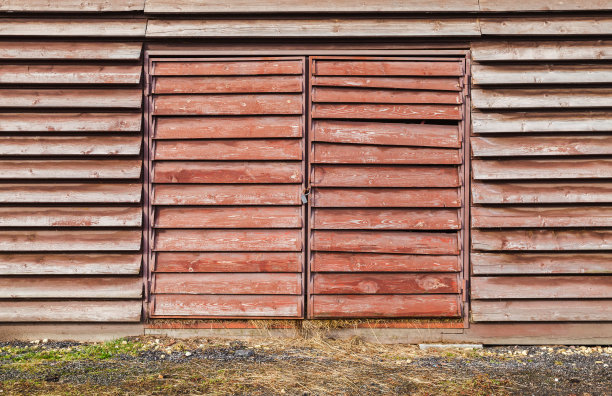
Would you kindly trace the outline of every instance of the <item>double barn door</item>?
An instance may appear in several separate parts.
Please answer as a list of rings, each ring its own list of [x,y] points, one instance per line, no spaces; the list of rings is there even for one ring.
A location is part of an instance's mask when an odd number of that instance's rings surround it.
[[[152,59],[149,63],[149,229],[150,317],[206,318],[461,317],[463,296],[463,200],[464,59],[450,58],[348,57],[284,57],[280,58],[244,58]]]

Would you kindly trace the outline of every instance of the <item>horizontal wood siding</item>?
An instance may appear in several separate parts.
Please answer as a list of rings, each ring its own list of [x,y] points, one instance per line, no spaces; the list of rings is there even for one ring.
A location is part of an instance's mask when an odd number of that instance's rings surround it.
[[[474,44],[473,90],[472,181],[471,235],[472,299],[472,321],[481,322],[603,321],[612,319],[609,307],[612,303],[612,269],[609,256],[612,246],[609,242],[612,231],[612,185],[609,181],[612,176],[612,120],[611,116],[612,68],[607,61],[612,45],[607,41],[492,41]],[[610,23],[609,18],[554,18],[544,23],[534,17],[504,22],[495,20],[482,21],[483,33],[504,35],[521,34],[596,34]],[[571,2],[566,6],[580,9]],[[550,7],[562,7],[556,3]]]
[[[3,41],[0,45],[0,53],[5,64],[0,72],[0,290],[0,321],[13,322],[138,322],[141,318],[142,305],[141,250],[143,216],[142,205],[142,136],[141,43],[101,42],[41,42],[34,39],[30,41]],[[57,27],[62,20],[37,20],[28,24],[19,18],[0,21],[0,35],[43,35],[34,29],[43,28],[45,34],[83,35],[84,31],[71,31],[72,27],[90,22],[75,20],[71,28]],[[2,6],[21,11],[70,11],[78,2],[32,2],[10,1]],[[106,2],[97,2],[106,11],[138,10],[135,2]],[[106,27],[118,35],[130,34],[133,21],[115,31],[112,22]],[[95,11],[93,2],[79,2],[79,11]],[[94,32],[98,25],[91,20]]]

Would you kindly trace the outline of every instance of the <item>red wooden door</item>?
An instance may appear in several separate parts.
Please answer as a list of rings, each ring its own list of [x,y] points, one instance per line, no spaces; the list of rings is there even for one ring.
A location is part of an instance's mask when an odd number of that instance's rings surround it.
[[[242,59],[152,60],[151,65],[151,145],[150,174],[151,198],[150,213],[152,256],[151,317],[303,317],[304,253],[304,207],[300,199],[304,186],[304,58],[267,59]]]

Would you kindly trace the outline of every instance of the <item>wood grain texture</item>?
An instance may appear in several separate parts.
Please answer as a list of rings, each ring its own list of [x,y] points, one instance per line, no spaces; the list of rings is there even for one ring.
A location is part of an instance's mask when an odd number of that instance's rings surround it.
[[[608,178],[612,177],[612,160],[604,159],[573,159],[569,160],[472,160],[473,177],[477,180],[497,180],[520,179],[575,179],[579,178],[592,179]]]
[[[459,297],[451,295],[422,295],[418,296],[402,295],[335,295],[331,296],[321,295],[316,295],[311,298],[313,316],[321,318],[346,317],[366,317],[370,318],[391,317],[397,318],[406,317],[460,317]]]
[[[608,300],[593,301],[589,300],[565,300],[503,301],[489,301],[477,300],[472,302],[472,320],[476,322],[485,322],[489,321],[500,322],[553,322],[608,321],[612,320],[612,302]]]
[[[476,275],[509,275],[532,274],[612,274],[612,254],[602,253],[548,253],[544,254],[536,253],[471,253],[472,273]]]
[[[312,182],[313,186],[330,187],[450,187],[459,187],[459,177],[457,169],[452,167],[421,167],[415,166],[387,167],[379,166],[375,167],[354,165],[346,166],[321,165],[315,167]]]
[[[302,179],[302,170],[299,162],[200,162],[163,161],[155,163],[153,182],[158,183],[300,183]],[[0,160],[0,171],[2,165]]]
[[[422,105],[382,104],[326,104],[318,103],[313,106],[312,115],[315,118],[361,119],[395,119],[408,120],[412,119],[459,120],[462,118],[462,114],[461,107],[449,105]]]
[[[472,98],[474,107],[484,109],[509,109],[532,108],[561,108],[584,107],[608,107],[612,96],[612,89],[608,88],[576,88],[572,89],[564,88],[549,88],[545,89],[541,88],[536,89],[532,88],[524,89],[472,89]]]
[[[329,231],[317,230],[312,233],[311,242],[313,251],[391,253],[452,255],[458,253],[458,242],[456,233],[434,233],[391,231]]]
[[[156,208],[155,227],[162,228],[298,228],[303,226],[302,219],[302,208],[297,206],[270,206],[266,207],[235,207],[213,208]]]
[[[514,137],[473,137],[470,139],[473,156],[484,157],[525,156],[556,156],[579,155],[608,155],[612,154],[612,139],[608,136],[587,136],[575,135],[571,136],[566,135],[562,136],[536,136]]]
[[[156,143],[154,155],[154,160],[166,160],[170,159],[185,160],[193,159],[198,160],[301,160],[303,155],[303,147],[300,140],[279,139],[269,140],[260,139],[252,140],[245,139],[237,140],[222,140],[197,141],[181,140],[161,140]]]
[[[158,185],[154,185],[153,200],[153,205],[301,205],[300,195],[302,191],[300,185],[250,185],[247,187],[239,185]]]
[[[50,184],[37,184],[3,184],[0,190],[0,203],[115,203],[139,203],[141,199],[142,184],[115,184],[111,183],[95,184],[60,183]]]
[[[606,276],[582,275],[584,276],[532,276],[528,277],[508,276],[498,277],[494,276],[488,277],[474,277],[471,281],[471,296],[475,299],[519,299],[542,298],[556,299],[561,298],[612,298],[612,277]]]
[[[314,252],[312,257],[311,266],[311,270],[317,272],[456,272],[460,270],[459,256],[451,256],[388,254],[354,253],[340,253]]]
[[[542,228],[567,227],[612,227],[612,206],[576,206],[534,207],[506,206],[504,207],[472,207],[471,212],[472,227],[481,228],[515,228],[538,227]]]
[[[157,230],[154,248],[158,251],[301,251],[303,242],[301,229],[293,230]]]
[[[96,252],[103,251],[131,251],[140,249],[142,234],[140,230],[125,230],[117,231],[95,230],[79,230],[77,231],[0,231],[0,250],[5,252],[12,251],[34,252],[39,251],[92,251]]]
[[[454,149],[415,148],[405,147],[385,147],[366,145],[354,145],[322,143],[316,143],[312,145],[312,151],[314,155],[312,159],[312,163],[366,164],[461,164],[461,159],[458,150]]]
[[[503,203],[512,204],[561,203],[601,203],[612,202],[612,186],[607,183],[562,182],[556,183],[492,183],[474,182],[472,185],[472,197],[473,203],[486,204],[501,204]]]
[[[539,132],[605,132],[611,130],[612,120],[612,115],[606,111],[573,111],[569,110],[557,111],[551,111],[496,113],[491,112],[483,113],[475,111],[472,112],[472,124],[474,133],[498,133]]]
[[[312,86],[318,86],[376,88],[403,89],[428,90],[451,91],[459,91],[462,86],[459,78],[428,77],[424,76],[414,77],[392,77],[370,76],[363,77],[355,76],[346,76],[344,75],[340,77],[336,76],[311,76]]]
[[[203,61],[165,62],[163,60],[154,62],[153,74],[157,76],[187,76],[191,75],[204,76],[212,76],[219,75],[223,76],[242,75],[282,75],[284,74],[295,75],[303,73],[303,62],[300,60],[245,60],[233,61],[229,60],[223,61],[212,60],[208,61]]]
[[[277,93],[298,92],[302,92],[303,81],[301,76],[224,76],[222,77],[199,76],[195,77],[155,77],[153,91],[158,94],[217,93]]]
[[[472,249],[476,250],[491,251],[559,251],[608,250],[612,249],[612,231],[608,230],[505,230],[501,231],[495,230],[472,230]]]
[[[518,11],[522,12],[529,11],[575,11],[598,10],[603,11],[612,9],[612,3],[608,0],[594,0],[590,1],[572,0],[535,0],[525,4],[521,4],[511,0],[479,0],[480,11]]]
[[[599,40],[561,41],[557,40],[551,41],[514,41],[480,41],[472,43],[472,55],[474,60],[481,61],[503,61],[508,60],[523,61],[527,59],[544,61],[567,60],[587,60],[612,59],[612,41],[608,40]]]
[[[461,206],[461,200],[459,196],[459,190],[455,188],[415,189],[396,188],[392,189],[368,188],[357,189],[351,188],[314,188],[312,191],[313,206],[318,207],[457,207]]]
[[[85,1],[81,0],[5,0],[0,6],[0,11],[21,12],[115,12],[138,11],[144,11],[145,0],[89,0]]]
[[[25,155],[29,156],[66,155],[81,155],[85,156],[102,155],[114,156],[119,155],[136,155],[140,154],[142,139],[140,136],[127,136],[119,137],[115,136],[101,137],[86,136],[80,137],[0,137],[0,155],[15,156],[21,156]]]
[[[141,119],[142,117],[140,113],[0,113],[0,131],[5,132],[49,132],[47,133],[64,132],[139,132],[141,127]]]
[[[167,273],[163,274],[155,274],[155,295],[164,294],[225,294],[229,293],[239,295],[257,294],[274,295],[290,295],[301,294],[302,286],[302,275],[297,273],[233,273],[227,274],[223,273],[209,274],[202,273],[174,274]]]
[[[77,300],[69,301],[4,301],[0,306],[0,321],[5,322],[125,322],[139,322],[141,318],[142,304],[141,300],[103,301]]]
[[[27,277],[0,277],[0,298],[105,298],[109,299],[130,298],[140,298],[142,294],[142,280],[138,277],[39,277],[29,276]]]
[[[536,17],[506,18],[479,18],[480,30],[483,36],[555,36],[578,35],[605,35],[612,31],[612,18],[604,16],[583,17],[575,16],[562,16],[558,17]]]
[[[7,84],[138,84],[140,81],[142,66],[138,65],[122,65],[118,66],[108,65],[4,65],[0,71],[0,83]]]
[[[140,89],[127,88],[123,89],[0,89],[0,107],[59,108],[130,108],[137,109],[141,107],[142,99],[142,92]]]
[[[194,316],[217,317],[299,317],[303,305],[301,296],[281,295],[260,295],[256,296],[240,295],[154,295],[154,315],[171,316]]]
[[[387,103],[410,104],[457,104],[461,103],[461,95],[457,92],[435,91],[403,90],[356,88],[314,87],[312,91],[312,99],[314,102],[341,103]]]
[[[318,229],[364,229],[373,230],[377,229],[384,230],[452,230],[461,228],[458,210],[454,209],[354,209],[327,209],[317,208],[312,211],[312,227]]]
[[[313,279],[313,293],[318,294],[409,294],[432,293],[458,293],[458,280],[456,274],[334,274],[316,273]]]
[[[0,209],[0,227],[129,227],[140,227],[142,224],[142,209],[138,207],[68,207],[64,206],[58,207],[33,207],[29,206],[25,207],[10,207],[2,206]]]
[[[97,253],[87,254],[78,253],[66,254],[62,253],[50,254],[46,253],[40,254],[0,254],[0,274],[5,275],[139,275],[143,255],[137,254],[101,254]]]
[[[108,160],[103,160],[13,160],[0,160],[0,179],[110,179],[122,179],[126,178],[135,179],[140,176],[142,164],[140,160]]]
[[[155,139],[194,139],[217,138],[266,138],[301,137],[303,132],[301,117],[292,116],[276,117],[267,116],[253,117],[245,116],[241,117],[217,117],[213,118],[197,117],[165,117],[156,119]]]
[[[191,252],[187,253],[161,252],[156,254],[155,267],[155,273],[168,272],[177,272],[194,273],[209,272],[232,273],[283,272],[301,272],[303,265],[302,261],[303,257],[302,253],[270,252],[251,252],[195,253]]]
[[[28,19],[14,18],[0,18],[0,36],[8,36],[71,37],[144,37],[147,23],[145,19],[130,19],[126,18],[102,19],[89,18],[85,19],[45,18]]]
[[[417,61],[399,60],[395,61],[383,60],[321,60],[317,59],[314,63],[314,74],[318,76],[422,76],[461,76],[463,72],[461,63],[456,61],[443,62],[427,61]]]
[[[142,43],[85,42],[68,42],[40,41],[0,41],[0,57],[7,59],[63,60],[67,59],[76,60],[139,60],[142,49]]]
[[[571,84],[604,83],[612,81],[612,68],[596,64],[545,64],[513,65],[488,65],[474,64],[472,67],[473,78],[472,83],[478,85],[498,85],[521,84]]]
[[[302,114],[302,95],[290,94],[251,94],[229,95],[211,95],[177,95],[159,96],[154,99],[153,110],[153,115],[236,115],[269,114],[273,115],[280,114]]]

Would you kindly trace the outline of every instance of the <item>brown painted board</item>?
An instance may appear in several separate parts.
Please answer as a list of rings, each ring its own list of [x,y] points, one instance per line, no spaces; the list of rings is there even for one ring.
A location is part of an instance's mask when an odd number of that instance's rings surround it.
[[[0,21],[0,36],[34,36],[47,38],[52,37],[123,37],[144,37],[147,23],[145,19],[125,18],[114,18],[110,19],[92,18],[34,18],[30,19],[22,18],[2,18]]]
[[[0,89],[0,107],[61,108],[74,108],[78,107],[85,108],[140,108],[142,100],[142,93],[141,89],[127,88],[121,89]]]
[[[472,236],[472,247],[474,250],[497,251],[509,250],[510,251],[560,251],[583,250],[608,250],[612,249],[612,230],[590,230],[505,230],[501,231],[495,230],[473,230],[471,234]]]
[[[518,11],[522,12],[527,11],[567,11],[612,10],[612,3],[608,0],[593,0],[589,1],[575,0],[534,0],[527,3],[523,4],[510,0],[479,0],[480,11]]]
[[[302,190],[300,185],[251,185],[247,186],[241,185],[187,185],[173,184],[167,185],[159,184],[154,186],[152,201],[153,205],[301,205],[301,197]]]
[[[260,272],[264,273],[271,272],[301,272],[303,265],[303,253],[291,252],[209,252],[201,253],[189,252],[185,253],[165,252],[156,253],[155,268],[156,273],[164,272],[177,273],[183,272],[188,273],[216,272],[223,273],[255,273]]]
[[[453,255],[459,253],[457,233],[434,233],[391,231],[334,231],[316,230],[312,232],[311,243],[313,251],[352,252],[389,253],[420,254]]]
[[[418,147],[382,146],[326,143],[314,143],[312,146],[313,158],[311,159],[312,163],[334,163],[359,164],[461,164],[461,158],[459,150],[453,149],[429,148]]]
[[[612,18],[605,16],[592,16],[588,17],[572,16],[561,16],[557,17],[545,16],[527,17],[523,16],[519,18],[479,18],[480,30],[483,36],[552,36],[581,35],[605,35],[612,31]]]
[[[480,85],[499,85],[522,84],[577,84],[606,83],[612,81],[612,69],[607,67],[596,64],[556,64],[503,65],[498,64],[488,65],[475,64],[472,66],[473,84]]]
[[[411,229],[418,230],[452,230],[462,228],[458,210],[454,209],[342,209],[329,209],[317,208],[312,210],[312,227],[318,229],[369,229],[407,230]]]
[[[359,273],[351,274],[335,274],[316,273],[313,279],[313,294],[414,294],[427,293],[431,294],[454,293],[458,293],[459,290],[457,274],[363,274]]]
[[[5,132],[49,132],[47,133],[66,132],[140,132],[142,113],[2,113],[0,116],[0,131]]]
[[[471,253],[471,260],[472,274],[477,275],[510,275],[533,274],[612,274],[612,254],[604,253],[512,253]]]
[[[360,189],[350,188],[314,188],[311,193],[314,207],[461,207],[461,201],[458,188],[430,188],[432,189],[418,188],[409,189],[403,188],[384,189],[378,188],[364,188]]]
[[[612,276],[605,276],[583,275],[581,276],[535,276],[523,277],[519,276],[487,277],[472,277],[471,282],[471,295],[473,299],[514,299],[547,298],[553,299],[564,298],[612,298]]]
[[[508,60],[523,61],[527,59],[545,61],[564,60],[587,60],[612,59],[612,41],[608,40],[586,41],[582,40],[566,41],[553,40],[555,41],[484,41],[474,42],[471,47],[473,60],[482,61],[504,61]]]
[[[288,76],[230,76],[214,77],[208,76],[186,77],[155,77],[153,91],[158,94],[225,93],[277,93],[302,92],[303,84],[302,76],[296,76],[290,75]]]
[[[161,140],[155,143],[154,160],[166,160],[170,159],[185,160],[191,159],[198,160],[301,160],[303,149],[301,140],[293,139],[278,139],[270,140],[260,139],[220,140]]]
[[[89,0],[85,1],[81,0],[56,0],[52,1],[46,0],[5,0],[0,6],[0,11],[21,12],[113,12],[140,11],[144,10],[145,0]]]
[[[358,88],[378,88],[401,89],[429,90],[444,91],[457,91],[461,90],[461,83],[459,78],[447,77],[392,77],[368,76],[364,77],[356,76],[311,76],[313,86],[347,87]]]
[[[74,179],[78,178],[91,179],[115,179],[128,178],[135,179],[140,176],[142,164],[140,160],[110,160],[99,160],[4,160],[0,161],[0,179]]]
[[[430,147],[453,148],[461,148],[461,141],[457,126],[449,125],[435,125],[399,123],[365,122],[317,120],[313,122],[313,140],[325,142],[385,145],[420,146]]]
[[[612,186],[608,183],[562,182],[554,183],[505,183],[473,182],[471,186],[473,203],[487,204],[519,204],[524,203],[528,204],[545,203],[599,203],[612,202]]]
[[[155,284],[154,293],[159,294],[238,294],[242,295],[255,294],[275,295],[301,294],[302,286],[302,275],[298,273],[218,273],[214,274],[208,273],[195,273],[181,274],[157,273],[155,277]]]
[[[142,184],[114,184],[108,183],[96,184],[56,183],[54,184],[3,184],[0,190],[0,203],[117,203],[139,203],[141,198]]]
[[[576,135],[572,136],[535,136],[513,137],[473,137],[470,139],[473,156],[484,157],[525,156],[553,156],[576,155],[608,155],[612,154],[612,140],[610,136],[585,136]]]
[[[486,301],[476,300],[471,303],[471,317],[473,321],[478,322],[494,321],[499,322],[551,322],[612,321],[612,300],[557,300],[507,301]]]
[[[472,111],[472,124],[474,133],[506,133],[529,132],[607,132],[611,130],[612,119],[612,115],[605,110],[597,111],[554,110],[543,112],[539,110],[535,112],[512,112],[504,113],[490,112],[484,113],[476,111]]]
[[[260,295],[256,296],[242,295],[153,295],[153,302],[154,306],[153,314],[163,316],[188,316],[225,317],[297,317],[301,314],[303,303],[303,296],[281,295]]]
[[[311,261],[311,271],[316,272],[458,272],[460,268],[459,256],[445,255],[423,255],[387,254],[357,253],[342,253],[314,252]]]
[[[206,208],[202,207],[192,208],[177,207],[171,208],[157,208],[155,216],[155,227],[162,228],[297,228],[302,227],[302,208],[298,206],[272,206],[264,207],[252,206],[250,207],[238,207]]]
[[[347,165],[347,166],[335,165],[322,165],[314,167],[312,182],[313,186],[333,187],[456,187],[460,185],[457,167],[430,167],[408,166],[395,167]]]
[[[387,60],[324,60],[316,59],[314,67],[314,74],[318,76],[434,76],[438,77],[445,76],[461,76],[463,72],[461,63],[456,61],[427,61]]]
[[[0,254],[0,274],[5,275],[139,275],[143,255],[137,254],[104,254],[94,253],[88,254],[78,253],[66,254],[62,253],[51,254],[47,253],[39,254]]]
[[[75,42],[35,41],[16,41],[0,41],[0,57],[4,59],[69,60],[139,60],[142,49],[142,43],[136,42],[131,43],[125,42],[120,43],[108,42]]]
[[[56,301],[4,301],[0,306],[0,322],[139,322],[141,318],[142,304],[140,300],[99,301],[83,300]]]
[[[2,206],[0,209],[0,227],[129,227],[140,227],[142,224],[142,209],[138,207],[70,207],[65,206],[57,207],[30,207],[32,206],[10,207]]]
[[[538,227],[546,228],[559,227],[612,227],[612,206],[560,206],[532,207],[506,206],[504,207],[472,207],[471,211],[472,227],[479,228],[515,228]]]
[[[142,68],[140,65],[122,65],[118,66],[110,65],[4,65],[0,71],[0,83],[7,84],[138,84],[140,80]]]
[[[311,300],[313,317],[325,318],[342,317],[366,317],[370,318],[391,317],[397,318],[404,317],[460,317],[460,307],[459,296],[449,295],[314,295]]]
[[[609,106],[612,95],[612,89],[608,88],[504,88],[498,89],[472,89],[472,103],[475,108],[486,109],[511,109],[534,108],[558,108],[591,107],[604,107]]]
[[[140,150],[142,142],[142,138],[138,136],[129,136],[119,137],[115,136],[101,137],[86,136],[64,137],[37,137],[0,137],[0,155],[16,156],[21,155],[42,155],[40,156],[53,155],[136,155],[140,154]]]
[[[457,92],[434,91],[422,90],[376,89],[363,88],[329,87],[314,87],[312,91],[312,98],[313,102],[342,103],[373,103],[424,104],[457,104],[461,103],[461,95]]]
[[[224,61],[213,60],[207,61],[197,61],[173,62],[155,61],[153,69],[153,75],[160,76],[188,76],[192,75],[203,76],[212,76],[219,75],[223,76],[240,75],[281,75],[285,74],[294,75],[301,75],[303,72],[303,62],[300,60],[252,60],[252,61],[241,59],[242,60],[232,61],[228,60]]]
[[[266,116],[252,117],[245,116],[241,117],[216,117],[212,118],[202,117],[170,117],[156,118],[154,139],[188,139],[225,138],[293,138],[302,136],[302,122],[300,116]]]
[[[118,231],[96,230],[54,231],[37,231],[0,231],[0,250],[5,252],[12,251],[34,252],[39,251],[118,251],[139,250],[141,245],[142,234],[140,230],[122,230]]]
[[[153,115],[241,115],[264,114],[302,114],[302,95],[290,94],[250,94],[220,95],[210,94],[208,95],[170,95],[158,96],[154,99],[153,110]]]
[[[313,105],[312,114],[314,118],[362,119],[426,119],[459,120],[462,118],[462,112],[460,106],[446,105],[425,105],[421,104],[417,105],[387,104],[323,104],[319,103]]]
[[[153,183],[300,183],[302,179],[302,168],[300,162],[212,162],[197,162],[165,161],[154,164]],[[0,169],[3,164],[0,160]]]
[[[154,250],[161,251],[301,251],[303,242],[301,229],[281,230],[233,230],[158,230],[155,237]]]
[[[142,294],[142,279],[138,277],[37,277],[33,276],[23,277],[0,277],[0,298],[105,298],[109,299],[128,298],[140,298]]]
[[[579,178],[588,179],[612,178],[612,160],[606,159],[573,159],[569,160],[472,160],[473,177],[477,180],[497,180],[520,179],[575,179]]]

